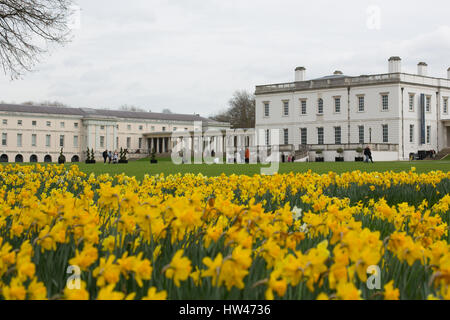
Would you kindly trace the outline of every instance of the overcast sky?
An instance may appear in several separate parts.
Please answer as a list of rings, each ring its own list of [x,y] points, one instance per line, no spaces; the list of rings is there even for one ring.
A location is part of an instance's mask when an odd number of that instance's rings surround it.
[[[50,56],[45,57],[33,73],[27,74],[20,80],[11,81],[7,75],[0,75],[0,100],[17,103],[31,100],[36,101],[55,100],[77,107],[110,108],[115,109],[124,104],[133,105],[156,112],[166,108],[179,113],[199,113],[204,116],[212,115],[224,109],[235,90],[242,89],[254,92],[255,85],[294,81],[294,67],[306,66],[308,79],[320,77],[339,69],[348,75],[387,73],[387,59],[394,55],[402,56],[404,72],[416,73],[417,63],[422,60],[429,64],[429,75],[445,78],[450,62],[450,2],[446,0],[420,1],[348,0],[344,1],[232,0],[78,0],[77,4],[81,7],[81,27],[73,31],[73,41],[64,47],[55,48]],[[378,24],[376,7],[380,9],[380,19]]]

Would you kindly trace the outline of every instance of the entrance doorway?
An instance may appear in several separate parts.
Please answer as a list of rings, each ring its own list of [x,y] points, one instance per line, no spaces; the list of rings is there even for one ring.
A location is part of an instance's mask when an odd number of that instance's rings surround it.
[[[446,127],[447,133],[447,147],[450,148],[450,127]]]

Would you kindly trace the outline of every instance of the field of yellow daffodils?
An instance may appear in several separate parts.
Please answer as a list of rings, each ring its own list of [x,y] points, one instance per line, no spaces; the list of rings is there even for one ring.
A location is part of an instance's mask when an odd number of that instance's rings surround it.
[[[310,172],[302,174],[206,177],[201,175],[147,176],[141,181],[121,175],[86,176],[75,166],[8,166],[0,166],[0,299],[450,299],[450,254],[449,235],[450,173],[435,171],[425,174],[416,174],[413,167],[409,172],[364,173],[359,172],[319,175]]]

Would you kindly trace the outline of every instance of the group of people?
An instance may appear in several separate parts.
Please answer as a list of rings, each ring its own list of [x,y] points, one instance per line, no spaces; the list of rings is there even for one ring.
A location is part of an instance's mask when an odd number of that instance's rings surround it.
[[[245,163],[249,164],[250,162],[250,152],[249,148],[244,149],[240,148],[238,152],[235,154],[229,154],[230,158],[227,158],[227,163]],[[182,164],[188,163],[189,159],[188,158],[189,152],[185,152],[187,151],[183,149],[178,152],[178,155],[181,159]],[[216,153],[213,149],[210,154],[213,159],[214,163],[218,164],[222,162],[221,161],[220,158],[216,157]]]
[[[119,155],[117,151],[114,152],[106,150],[103,152],[104,163],[106,164],[106,163],[108,159],[109,163],[117,164],[119,159]]]
[[[227,163],[233,163],[242,164],[244,163],[249,164],[250,162],[250,152],[249,148],[244,149],[240,147],[239,151],[234,154],[232,153],[228,154]]]
[[[244,163],[248,164],[250,161],[250,152],[249,148],[246,148],[244,152],[244,149],[240,148],[238,153],[236,155],[236,163]]]
[[[287,156],[284,154],[282,154],[282,160],[283,164],[285,162],[295,162],[295,158],[292,154],[288,154]]]

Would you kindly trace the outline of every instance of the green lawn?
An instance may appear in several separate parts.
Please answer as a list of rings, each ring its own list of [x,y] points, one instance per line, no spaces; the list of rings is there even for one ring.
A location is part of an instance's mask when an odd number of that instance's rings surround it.
[[[100,163],[87,165],[83,163],[78,164],[81,170],[87,173],[104,174],[102,173],[117,174],[124,173],[129,176],[134,176],[141,180],[145,174],[153,175],[163,173],[166,175],[180,173],[192,173],[196,174],[201,173],[207,176],[217,176],[223,173],[227,175],[235,174],[240,175],[252,175],[261,173],[261,168],[269,166],[267,165],[227,164],[223,164],[219,165],[215,164],[211,165],[204,164],[198,165],[193,164],[175,165],[168,159],[159,159],[158,164],[150,164],[149,159],[137,161],[132,161],[127,164],[106,164]],[[305,172],[309,170],[320,174],[332,171],[339,173],[357,170],[366,171],[368,172],[373,171],[383,172],[392,170],[396,172],[405,171],[409,171],[411,167],[415,167],[418,173],[427,172],[435,170],[450,171],[450,161],[418,161],[408,162],[375,162],[375,164],[350,162],[336,163],[280,163],[278,173],[301,172]],[[67,166],[73,165],[69,163]]]
[[[151,164],[147,158],[139,161],[131,161],[127,164],[105,164],[101,163],[93,164],[77,163],[82,171],[88,174],[92,173],[99,174],[108,173],[112,175],[124,173],[129,176],[134,176],[139,179],[143,178],[145,174],[154,175],[162,173],[166,175],[179,173],[183,174],[188,173],[192,173],[196,174],[201,173],[207,176],[218,176],[224,173],[227,175],[235,174],[240,175],[252,175],[261,173],[261,168],[268,168],[270,165],[226,164],[217,164],[209,165],[205,164],[197,165],[194,164],[174,165],[170,159],[159,159],[157,164]],[[305,172],[309,170],[321,174],[331,171],[339,173],[358,170],[369,172],[374,171],[383,172],[392,170],[396,172],[405,171],[409,171],[411,167],[415,167],[418,173],[427,172],[435,170],[450,171],[450,161],[408,161],[404,162],[375,162],[374,164],[368,163],[345,162],[339,163],[317,163],[313,162],[307,163],[279,163],[279,173],[301,172]],[[73,163],[67,163],[66,166],[70,167]]]

